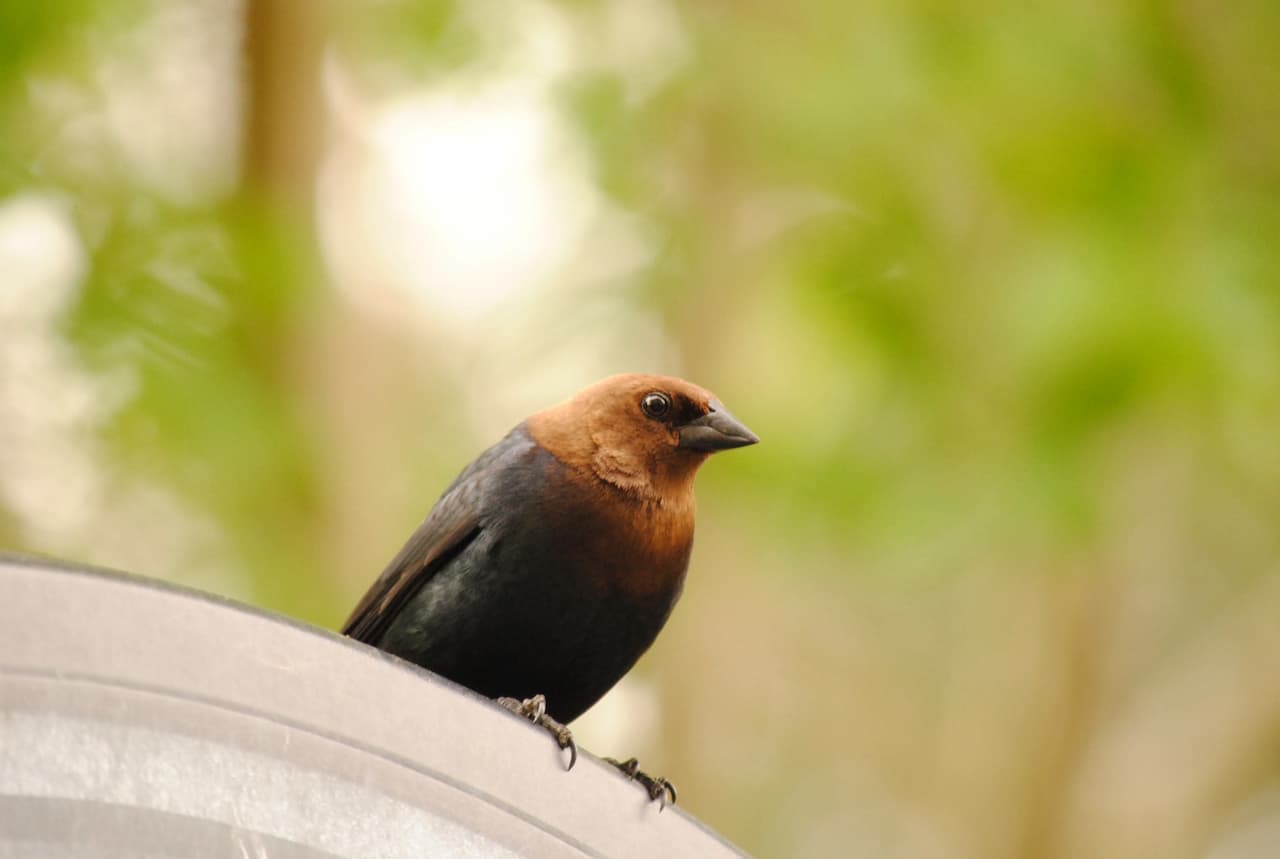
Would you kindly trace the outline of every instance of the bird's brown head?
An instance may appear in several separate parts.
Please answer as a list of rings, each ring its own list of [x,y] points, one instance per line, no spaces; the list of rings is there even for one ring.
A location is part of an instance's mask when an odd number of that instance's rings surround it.
[[[590,471],[595,477],[629,493],[661,500],[689,492],[697,469],[712,452],[755,444],[759,439],[727,410],[711,392],[676,377],[636,374],[611,376],[586,388],[568,400],[529,417],[526,426],[537,442],[566,464]]]

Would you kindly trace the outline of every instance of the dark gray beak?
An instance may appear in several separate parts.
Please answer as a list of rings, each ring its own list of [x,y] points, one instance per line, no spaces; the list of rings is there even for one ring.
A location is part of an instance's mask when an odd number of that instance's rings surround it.
[[[758,442],[759,438],[725,409],[720,403],[713,401],[709,413],[684,425],[679,428],[679,447],[694,450],[711,452],[747,446]]]

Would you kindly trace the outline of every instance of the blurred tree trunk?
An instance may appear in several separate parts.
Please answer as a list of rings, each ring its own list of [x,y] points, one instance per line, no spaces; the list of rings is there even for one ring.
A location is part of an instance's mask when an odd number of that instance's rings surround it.
[[[312,556],[307,571],[281,570],[280,582],[259,582],[260,603],[297,606],[303,598],[314,602],[305,617],[318,623],[338,624],[420,515],[419,500],[389,497],[385,475],[398,473],[419,446],[424,417],[418,391],[431,390],[414,368],[420,360],[415,344],[349,310],[333,289],[320,252],[316,206],[317,174],[331,130],[322,87],[324,59],[333,39],[337,7],[328,0],[244,0],[244,119],[242,190],[248,204],[265,210],[267,228],[284,231],[277,242],[288,255],[288,274],[304,287],[272,335],[263,374],[271,377],[281,400],[289,402],[310,449],[316,453],[318,509],[307,512],[296,528]],[[324,607],[311,595],[317,583],[323,583]],[[306,582],[306,593],[298,593],[298,581]],[[272,589],[294,588],[287,595]]]
[[[303,464],[294,496],[272,515],[273,540],[293,545],[292,551],[278,555],[301,565],[299,569],[272,569],[254,582],[257,602],[272,607],[288,607],[292,614],[324,624],[344,602],[331,539],[332,519],[327,490],[326,458],[317,442],[332,415],[315,404],[328,402],[327,367],[317,365],[317,356],[327,356],[329,295],[316,226],[316,177],[324,145],[325,112],[321,70],[328,32],[329,0],[244,0],[243,13],[243,117],[241,205],[246,208],[237,220],[245,226],[239,238],[248,266],[246,286],[254,296],[245,306],[253,308],[246,338],[255,374],[269,386],[275,403],[297,435]]]
[[[321,73],[327,3],[323,0],[247,0],[245,7],[245,90],[244,183],[251,191],[287,208],[294,215],[308,212],[313,202],[315,178],[322,138],[323,112]]]

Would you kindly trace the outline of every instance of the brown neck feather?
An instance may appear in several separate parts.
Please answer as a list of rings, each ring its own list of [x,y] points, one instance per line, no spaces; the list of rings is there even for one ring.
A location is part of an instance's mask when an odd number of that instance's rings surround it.
[[[693,478],[704,456],[668,449],[665,457],[650,451],[636,451],[635,438],[623,439],[597,426],[594,432],[559,419],[555,408],[530,417],[525,426],[535,441],[569,469],[587,497],[599,499],[591,505],[605,527],[580,537],[584,546],[598,538],[613,543],[601,553],[619,558],[619,567],[610,574],[600,569],[601,585],[620,587],[637,594],[678,594],[691,550],[695,517]]]
[[[706,458],[706,454],[675,448],[674,439],[654,435],[642,437],[602,415],[581,412],[571,401],[531,416],[526,422],[526,428],[537,443],[569,467],[592,474],[598,480],[629,495],[663,507],[692,507],[693,483],[697,471]]]

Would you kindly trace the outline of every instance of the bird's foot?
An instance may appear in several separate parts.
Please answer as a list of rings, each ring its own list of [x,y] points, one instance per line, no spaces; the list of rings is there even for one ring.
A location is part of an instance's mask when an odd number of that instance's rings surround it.
[[[575,766],[578,755],[576,744],[568,727],[549,716],[546,711],[546,700],[544,695],[538,694],[530,698],[522,700],[509,697],[500,697],[495,700],[499,705],[541,727],[548,731],[562,750],[567,748],[570,753],[570,759],[565,770],[570,770]]]
[[[669,804],[674,805],[677,801],[677,792],[674,784],[662,777],[654,777],[640,770],[638,760],[634,757],[622,762],[612,758],[603,758],[606,762],[619,769],[628,779],[638,782],[647,792],[651,800],[660,802],[659,812]]]

